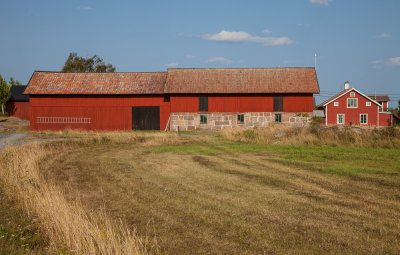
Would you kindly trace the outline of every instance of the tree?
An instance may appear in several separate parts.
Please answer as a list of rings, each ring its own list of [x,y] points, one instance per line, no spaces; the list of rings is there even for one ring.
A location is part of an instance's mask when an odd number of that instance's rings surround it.
[[[10,78],[9,85],[6,80],[0,74],[0,99],[1,111],[4,116],[5,112],[5,105],[8,100],[9,100],[10,96],[10,87],[16,85],[21,85],[21,84],[18,80],[14,80],[14,78],[12,77]]]
[[[68,58],[65,63],[62,69],[62,72],[96,72],[100,73],[109,72],[115,72],[116,69],[111,64],[107,64],[107,65],[102,61],[104,60],[96,55],[94,55],[91,57],[86,58],[78,56],[77,53],[73,52],[74,53],[70,53]]]

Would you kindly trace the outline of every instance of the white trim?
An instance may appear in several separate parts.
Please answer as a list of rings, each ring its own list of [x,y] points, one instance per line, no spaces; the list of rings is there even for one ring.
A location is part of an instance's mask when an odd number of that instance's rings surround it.
[[[360,113],[360,125],[368,125],[368,114],[366,113]],[[362,123],[362,115],[366,115],[366,123]]]
[[[334,106],[336,107],[339,106],[339,102],[334,102]]]
[[[366,104],[367,107],[371,106],[371,102],[367,101]]]
[[[347,101],[347,107],[345,108],[358,108],[358,98],[347,98],[346,103]],[[349,100],[355,100],[356,102],[356,106],[349,106]]]
[[[344,125],[345,123],[345,114],[337,114],[337,123],[335,124],[340,125]],[[339,123],[339,116],[342,115],[343,117],[343,123]]]
[[[351,92],[350,95],[350,97],[355,97],[355,92]]]
[[[328,124],[328,110],[327,112],[328,106],[324,106],[325,108],[325,126],[329,125]]]
[[[369,100],[377,105],[381,105],[374,100],[364,94],[360,92],[356,89],[354,88],[349,89],[347,92],[346,92],[341,95],[334,98],[328,102],[321,106],[327,106],[325,105],[329,104],[339,98],[343,96],[352,91],[355,91]]]

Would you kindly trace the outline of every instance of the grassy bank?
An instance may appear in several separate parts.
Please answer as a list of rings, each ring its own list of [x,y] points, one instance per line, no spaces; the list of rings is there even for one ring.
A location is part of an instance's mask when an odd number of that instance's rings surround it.
[[[221,136],[226,139],[236,141],[249,143],[270,144],[300,145],[333,146],[384,148],[395,148],[400,149],[400,128],[363,129],[359,128],[343,127],[335,127],[325,128],[318,125],[312,125],[309,127],[298,128],[279,125],[269,127],[252,129],[226,129],[221,131]]]
[[[396,253],[400,248],[400,166],[398,160],[400,153],[398,149],[349,148],[340,146],[293,146],[244,143],[211,137],[201,138],[174,138],[167,145],[150,139],[151,135],[138,144],[107,142],[95,145],[88,145],[41,161],[41,168],[47,181],[63,189],[68,201],[81,200],[87,211],[105,209],[107,213],[137,228],[137,235],[156,239],[161,251],[172,254],[237,253],[283,253],[287,254],[310,253],[350,253],[354,254],[377,253]]]

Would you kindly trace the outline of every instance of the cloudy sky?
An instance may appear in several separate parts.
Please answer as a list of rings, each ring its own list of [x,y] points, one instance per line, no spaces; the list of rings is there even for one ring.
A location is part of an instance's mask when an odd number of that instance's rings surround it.
[[[343,83],[348,80],[352,86],[367,94],[389,94],[392,99],[391,106],[395,106],[400,96],[400,5],[400,0],[242,0],[209,0],[155,1],[51,0],[0,0],[0,74],[7,78],[11,76],[26,84],[34,70],[59,71],[71,51],[83,56],[97,54],[120,71],[162,71],[168,68],[243,67],[314,67],[315,51],[317,55],[317,71],[321,92],[316,101],[320,102],[343,88]]]

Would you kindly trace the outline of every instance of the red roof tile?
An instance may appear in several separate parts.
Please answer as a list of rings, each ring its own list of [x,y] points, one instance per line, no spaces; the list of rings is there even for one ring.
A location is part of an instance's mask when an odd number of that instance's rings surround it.
[[[388,95],[369,95],[367,96],[376,101],[378,101],[386,102],[390,101],[390,99]]]
[[[319,86],[314,68],[228,68],[226,69],[169,69],[165,89],[165,93],[319,93]]]
[[[151,94],[174,93],[319,93],[319,86],[314,68],[239,68],[235,69],[169,69],[168,72],[148,73],[71,73],[49,72],[34,72],[28,84],[25,94]]]
[[[25,94],[162,94],[166,78],[166,72],[142,73],[72,73],[50,72],[34,72],[28,84]]]

